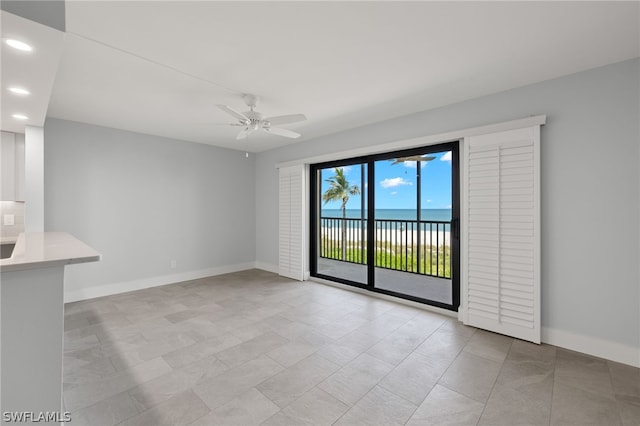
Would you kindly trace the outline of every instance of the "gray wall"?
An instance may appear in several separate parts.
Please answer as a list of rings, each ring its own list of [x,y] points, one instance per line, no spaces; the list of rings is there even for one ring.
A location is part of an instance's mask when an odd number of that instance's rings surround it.
[[[256,163],[256,203],[258,207],[256,218],[256,258],[259,265],[277,265],[278,236],[276,163],[323,154],[516,119],[532,115],[547,114],[547,123],[542,129],[542,318],[543,327],[640,348],[639,243],[640,192],[639,159],[639,88],[640,61],[635,59],[549,81],[403,117],[259,154]]]
[[[246,158],[243,152],[50,118],[45,125],[45,231],[67,231],[103,254],[103,261],[67,268],[66,291],[76,291],[96,286],[133,281],[255,261],[255,192],[254,157]],[[177,269],[170,268],[170,260],[177,260]]]
[[[64,0],[2,0],[0,3],[0,8],[5,11],[56,29],[62,31],[66,31],[65,18],[65,4]]]

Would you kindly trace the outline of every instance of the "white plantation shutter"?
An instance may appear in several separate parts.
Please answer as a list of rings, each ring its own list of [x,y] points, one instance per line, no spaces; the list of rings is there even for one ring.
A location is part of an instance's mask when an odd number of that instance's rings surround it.
[[[463,323],[540,344],[540,175],[540,126],[464,138],[464,169],[465,189],[463,217],[464,222],[462,308]]]
[[[279,168],[279,275],[302,281],[304,276],[304,222],[303,218],[304,206],[304,165],[288,167]]]

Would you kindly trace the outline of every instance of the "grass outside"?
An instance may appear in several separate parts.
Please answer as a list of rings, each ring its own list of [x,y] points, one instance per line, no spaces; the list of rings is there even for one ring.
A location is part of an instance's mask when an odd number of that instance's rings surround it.
[[[382,242],[377,243],[375,261],[375,267],[418,273],[417,245],[407,246],[401,244],[389,248]],[[449,246],[421,245],[420,258],[420,273],[445,278],[451,278],[451,259]],[[366,263],[367,255],[367,250],[355,244],[347,244],[345,257],[343,260],[341,241],[329,240],[323,238],[320,251],[321,257],[355,263]]]

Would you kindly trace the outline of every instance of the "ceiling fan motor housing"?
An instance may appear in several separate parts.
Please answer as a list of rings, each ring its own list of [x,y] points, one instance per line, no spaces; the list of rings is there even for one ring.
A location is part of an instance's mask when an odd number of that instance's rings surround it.
[[[249,106],[252,110],[257,107],[258,103],[260,99],[259,96],[250,94],[245,94],[244,93],[243,98],[247,106]]]

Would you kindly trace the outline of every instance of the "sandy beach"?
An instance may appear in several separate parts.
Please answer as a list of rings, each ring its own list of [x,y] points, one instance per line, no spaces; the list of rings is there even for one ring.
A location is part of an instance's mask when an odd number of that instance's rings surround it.
[[[389,243],[392,245],[408,243],[410,245],[417,245],[418,239],[418,231],[394,230],[376,229],[376,240],[382,242]],[[448,246],[450,243],[450,231],[435,231],[423,230],[421,233],[421,245]],[[343,234],[339,228],[329,228],[323,227],[321,231],[322,238],[340,240]],[[361,239],[361,234],[359,229],[347,229],[347,241],[352,242],[359,242]],[[366,240],[366,231],[365,233],[365,242]]]

